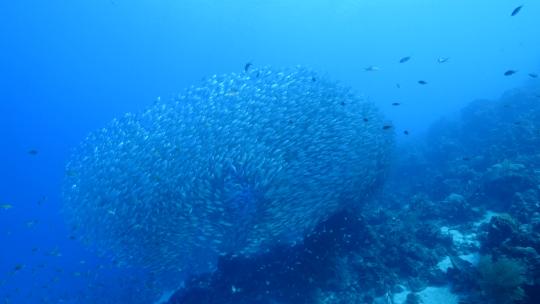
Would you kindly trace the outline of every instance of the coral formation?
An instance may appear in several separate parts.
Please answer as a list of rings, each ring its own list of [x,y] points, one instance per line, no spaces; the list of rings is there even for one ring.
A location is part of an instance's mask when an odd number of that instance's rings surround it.
[[[501,258],[493,262],[492,257],[488,256],[481,259],[478,267],[480,275],[480,281],[479,283],[484,296],[488,303],[509,304],[523,299],[525,295],[521,285],[525,283],[524,268],[518,261],[506,258]]]

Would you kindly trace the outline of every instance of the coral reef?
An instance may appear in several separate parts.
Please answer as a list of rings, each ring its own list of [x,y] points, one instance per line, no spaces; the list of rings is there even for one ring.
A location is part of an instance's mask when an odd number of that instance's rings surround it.
[[[480,278],[479,284],[486,302],[490,303],[507,304],[522,300],[525,296],[523,289],[520,287],[525,283],[524,268],[518,261],[506,258],[501,258],[493,262],[492,257],[488,256],[481,259],[478,267]]]

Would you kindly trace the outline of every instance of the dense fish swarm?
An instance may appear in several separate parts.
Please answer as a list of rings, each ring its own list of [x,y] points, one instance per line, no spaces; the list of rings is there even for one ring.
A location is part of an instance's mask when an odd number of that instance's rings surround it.
[[[252,255],[280,242],[296,241],[322,220],[349,204],[359,202],[380,179],[386,169],[393,140],[393,130],[383,130],[382,117],[373,105],[355,96],[350,90],[303,68],[280,70],[264,69],[251,69],[245,73],[214,76],[191,88],[171,102],[155,104],[143,113],[126,115],[113,121],[106,127],[89,135],[75,151],[67,165],[64,192],[66,214],[79,237],[96,245],[99,250],[125,264],[145,266],[157,271],[183,268],[211,261],[218,255],[226,253]]]

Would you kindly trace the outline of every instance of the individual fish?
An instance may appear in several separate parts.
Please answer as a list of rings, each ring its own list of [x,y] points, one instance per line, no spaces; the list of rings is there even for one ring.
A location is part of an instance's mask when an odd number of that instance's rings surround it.
[[[384,130],[388,130],[392,128],[392,125],[385,125],[381,128]]]
[[[400,89],[401,87],[402,86],[398,83],[396,83],[396,88]]]
[[[235,90],[232,90],[230,91],[226,93],[225,92],[225,96],[231,97],[235,97],[239,95],[239,91]]]
[[[367,118],[363,118],[364,123],[365,122],[368,122],[370,120]]]
[[[31,220],[27,222],[26,221],[26,226],[29,228],[31,228],[37,224],[38,222],[38,220]]]
[[[418,83],[422,85],[426,85],[427,83],[427,82],[423,80],[419,80]]]
[[[369,72],[378,71],[380,70],[380,68],[376,66],[369,66],[365,68],[364,69],[364,70]]]
[[[401,104],[398,102],[394,102],[393,101],[392,106],[398,106]]]
[[[38,150],[34,149],[30,149],[28,152],[28,154],[34,156],[38,154]]]
[[[37,202],[38,205],[42,205],[43,203],[47,201],[47,196],[42,196]]]
[[[532,78],[537,78],[538,76],[538,74],[534,73],[529,73],[528,75]]]
[[[511,16],[516,16],[521,10],[523,6],[524,5],[521,5],[517,7],[512,11]]]
[[[247,62],[244,67],[244,71],[247,73],[252,66],[253,64],[251,62]]]
[[[447,57],[439,57],[437,60],[437,62],[441,64],[444,63],[449,62],[447,61],[451,58]]]
[[[399,61],[399,63],[403,63],[407,62],[412,58],[409,56],[404,56],[406,57],[402,57]]]
[[[508,71],[504,72],[504,76],[510,76],[515,74],[516,73],[518,72],[514,70],[506,70]]]
[[[61,257],[62,255],[62,253],[58,250],[60,249],[56,248],[47,253],[47,255],[55,257]]]
[[[13,208],[14,207],[10,204],[2,204],[1,206],[0,204],[0,209],[8,210]]]
[[[405,135],[409,135],[409,131],[408,130],[404,130],[403,133]]]
[[[16,264],[13,269],[14,273],[15,272],[22,270],[24,268],[24,264]]]

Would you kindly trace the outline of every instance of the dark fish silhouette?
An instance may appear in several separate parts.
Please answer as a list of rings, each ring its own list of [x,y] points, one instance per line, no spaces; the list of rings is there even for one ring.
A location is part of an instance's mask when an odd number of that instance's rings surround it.
[[[38,154],[38,151],[35,149],[30,149],[28,152],[28,154],[33,155],[33,156]]]
[[[392,106],[398,106],[401,104],[399,102],[396,102],[392,103]]]
[[[512,70],[507,70],[504,74],[504,76],[510,76],[516,73],[518,71]]]
[[[528,75],[532,78],[537,78],[538,76],[538,74],[534,73],[529,73]]]
[[[385,125],[381,128],[384,130],[387,130],[392,128],[392,126],[390,125]]]
[[[403,131],[404,135],[409,135],[409,131],[407,130],[405,130]]]
[[[244,69],[245,72],[248,72],[250,68],[253,64],[250,62],[249,62],[245,64]]]
[[[364,123],[365,122],[366,122],[370,121],[366,118],[363,118]]]
[[[375,66],[370,66],[363,69],[366,71],[371,72],[378,71],[379,69],[379,67]]]
[[[399,61],[399,63],[404,63],[410,60],[412,58],[409,56],[405,56],[407,57],[402,57]]]
[[[517,7],[512,11],[511,16],[516,16],[521,10],[523,6],[524,5],[521,5]]]
[[[427,82],[423,80],[419,80],[418,83],[422,85],[426,85],[427,83]]]
[[[439,57],[437,60],[437,62],[443,64],[441,63],[446,63],[449,59],[449,57]]]

